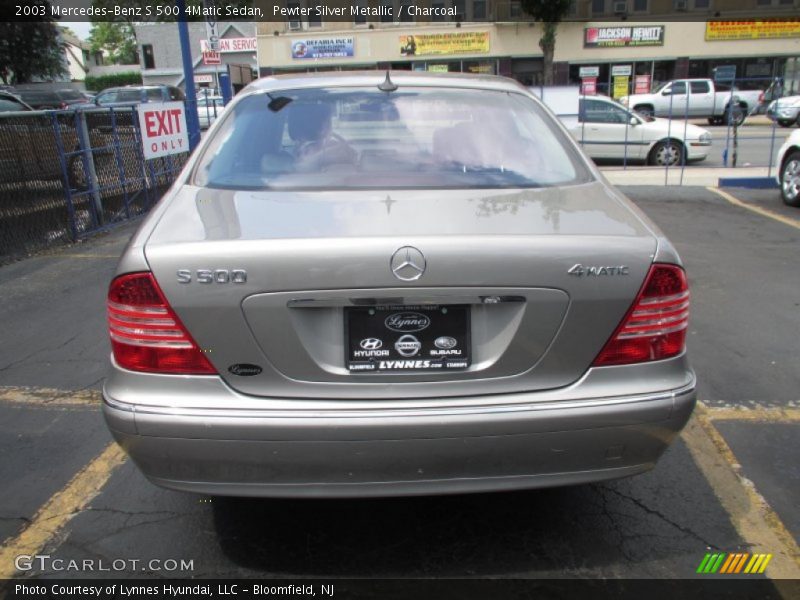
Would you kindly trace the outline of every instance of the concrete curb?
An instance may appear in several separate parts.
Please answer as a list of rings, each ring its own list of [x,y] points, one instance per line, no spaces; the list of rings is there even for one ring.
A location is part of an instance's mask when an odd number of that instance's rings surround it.
[[[601,171],[609,182],[615,185],[659,185],[718,187],[746,187],[764,189],[778,187],[773,175],[767,167],[715,168],[690,167],[685,169],[677,167],[667,169],[660,167],[639,167],[624,169],[617,167],[601,167]]]

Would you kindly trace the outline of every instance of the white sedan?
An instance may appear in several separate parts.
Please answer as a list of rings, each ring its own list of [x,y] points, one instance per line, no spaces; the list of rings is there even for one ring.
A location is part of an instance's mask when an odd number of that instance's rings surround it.
[[[787,205],[795,207],[800,207],[800,130],[795,130],[787,139],[778,152],[776,167],[776,175],[777,181],[780,186],[783,200]]]
[[[642,115],[630,110],[610,98],[602,96],[580,97],[578,116],[560,117],[575,139],[582,145],[585,152],[593,159],[607,159],[641,161],[654,165],[665,166],[679,165],[684,162],[703,160],[708,156],[712,141],[711,135],[706,129],[680,121],[674,121]]]
[[[223,111],[225,107],[222,96],[210,96],[206,97],[199,97],[197,101],[197,107],[199,122],[201,129],[207,129]]]

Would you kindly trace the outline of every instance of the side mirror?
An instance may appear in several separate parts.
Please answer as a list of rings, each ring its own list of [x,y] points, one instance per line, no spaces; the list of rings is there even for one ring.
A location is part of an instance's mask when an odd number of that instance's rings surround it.
[[[662,90],[661,95],[665,96],[667,95],[671,95],[671,89],[669,88]]]
[[[637,117],[633,116],[631,116],[629,122],[631,126],[638,126],[641,122]]]

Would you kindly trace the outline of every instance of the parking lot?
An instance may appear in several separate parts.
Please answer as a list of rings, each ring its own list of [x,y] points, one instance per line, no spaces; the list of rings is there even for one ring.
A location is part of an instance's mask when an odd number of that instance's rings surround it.
[[[0,473],[6,493],[0,496],[0,577],[126,576],[167,577],[549,577],[657,578],[726,577],[696,574],[705,553],[772,553],[764,578],[800,578],[798,491],[800,487],[800,371],[797,360],[800,331],[800,288],[797,270],[800,211],[783,206],[776,191],[643,186],[621,188],[660,226],[679,249],[687,267],[693,294],[688,350],[698,376],[700,405],[689,425],[653,471],[631,479],[578,487],[482,495],[364,500],[268,500],[211,498],[162,490],[147,482],[111,441],[98,408],[109,350],[105,327],[105,292],[118,256],[136,225],[128,224],[87,241],[0,267],[0,319],[4,326],[0,351]],[[15,568],[15,556],[36,554],[68,560],[128,561],[120,571],[64,573],[48,562]],[[783,589],[784,597],[798,593],[797,586]],[[192,563],[170,571],[171,561]]]

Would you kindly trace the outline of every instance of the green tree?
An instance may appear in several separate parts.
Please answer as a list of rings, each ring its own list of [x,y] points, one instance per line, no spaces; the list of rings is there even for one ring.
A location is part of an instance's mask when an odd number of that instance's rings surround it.
[[[30,22],[18,22],[8,21],[0,22],[0,77],[5,84],[18,84],[30,82],[33,78],[53,79],[64,75],[67,71],[58,29],[52,19],[48,16],[42,17],[28,17]],[[46,0],[30,0],[27,4],[31,6],[44,6],[46,15],[50,15],[50,3]]]
[[[138,62],[137,46],[134,28],[130,23],[118,22],[94,22],[88,40],[93,52],[102,52],[108,61],[113,64],[133,64]]]
[[[543,54],[543,73],[544,85],[552,85],[554,81],[553,61],[558,23],[568,14],[573,0],[521,0],[521,6],[524,12],[531,16],[534,20],[542,22],[543,29],[539,44]]]

